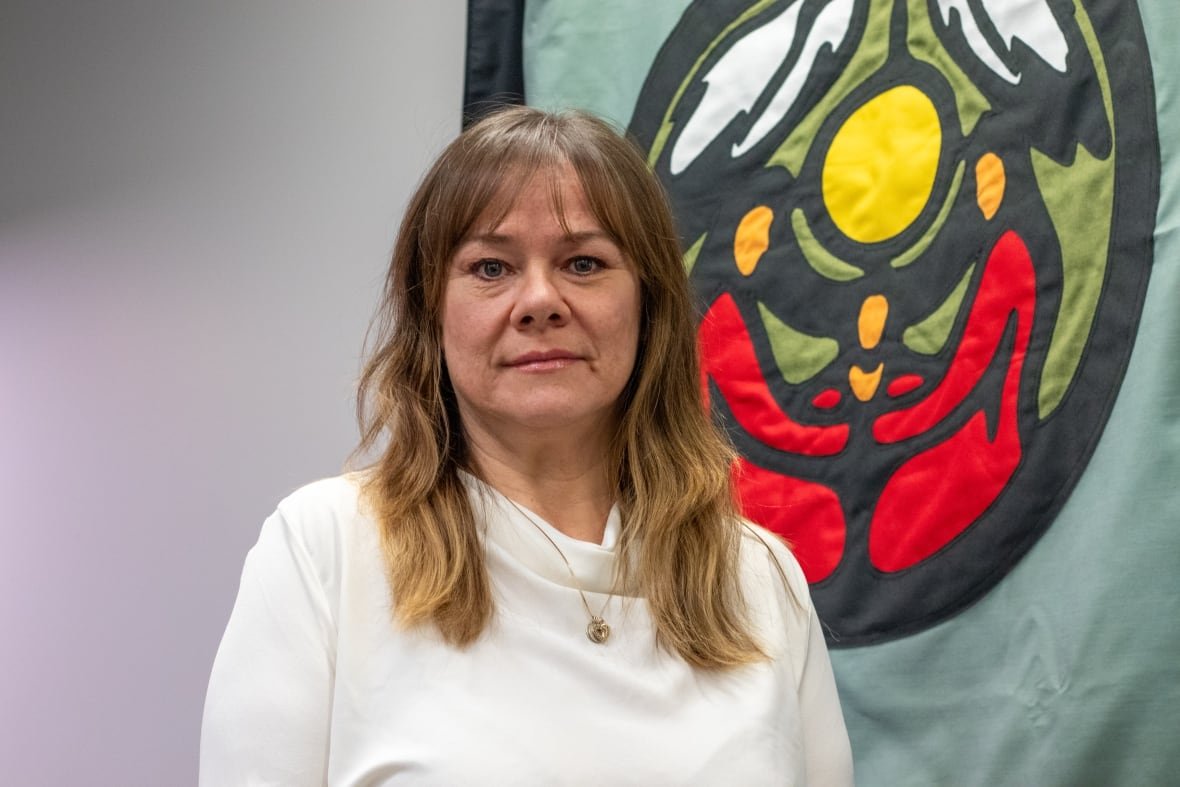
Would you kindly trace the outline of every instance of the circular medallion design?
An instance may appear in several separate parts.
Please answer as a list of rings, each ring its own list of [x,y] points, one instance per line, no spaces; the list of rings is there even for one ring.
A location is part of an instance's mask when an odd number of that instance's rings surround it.
[[[703,315],[698,329],[707,397],[743,456],[735,471],[746,515],[788,538],[812,586],[813,598],[836,646],[864,644],[913,633],[954,614],[992,588],[1046,530],[1083,472],[1108,416],[1129,358],[1149,273],[1159,171],[1150,68],[1136,5],[1118,2],[965,0],[696,0],[669,37],[648,76],[630,127],[672,196]]]

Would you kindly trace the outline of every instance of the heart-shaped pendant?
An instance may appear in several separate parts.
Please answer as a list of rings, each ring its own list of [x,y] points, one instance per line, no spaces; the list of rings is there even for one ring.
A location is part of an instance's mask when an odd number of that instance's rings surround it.
[[[587,627],[587,635],[590,640],[597,644],[602,644],[606,642],[610,635],[610,628],[601,617],[593,616]]]

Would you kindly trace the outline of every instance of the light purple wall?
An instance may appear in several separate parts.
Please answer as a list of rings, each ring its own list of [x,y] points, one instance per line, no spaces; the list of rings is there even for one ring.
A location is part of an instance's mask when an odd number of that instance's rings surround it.
[[[0,782],[23,785],[180,785],[194,783],[201,710],[209,668],[233,599],[243,557],[276,500],[305,481],[337,472],[355,439],[351,399],[360,346],[403,205],[430,157],[459,130],[465,4],[458,1],[338,3],[291,1],[172,3],[23,0],[0,10]]]

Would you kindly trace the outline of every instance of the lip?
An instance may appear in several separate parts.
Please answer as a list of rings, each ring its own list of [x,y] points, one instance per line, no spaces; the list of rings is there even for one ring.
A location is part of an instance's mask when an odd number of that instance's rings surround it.
[[[509,361],[506,365],[512,368],[533,371],[540,371],[564,368],[582,359],[580,355],[564,350],[556,350],[528,352],[515,357]]]

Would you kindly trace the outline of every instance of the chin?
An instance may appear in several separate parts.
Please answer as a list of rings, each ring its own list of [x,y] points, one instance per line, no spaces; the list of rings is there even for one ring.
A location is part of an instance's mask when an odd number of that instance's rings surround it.
[[[548,399],[543,402],[521,402],[500,412],[500,418],[527,428],[542,430],[564,429],[573,430],[605,424],[611,418],[613,411],[613,402],[597,407],[587,407],[585,401],[576,397],[563,397],[559,399]]]
[[[519,414],[512,419],[517,423],[528,428],[548,431],[558,429],[574,431],[584,428],[603,425],[607,422],[607,414],[600,411],[592,413],[572,414],[567,410],[554,412],[536,412],[525,414]]]

